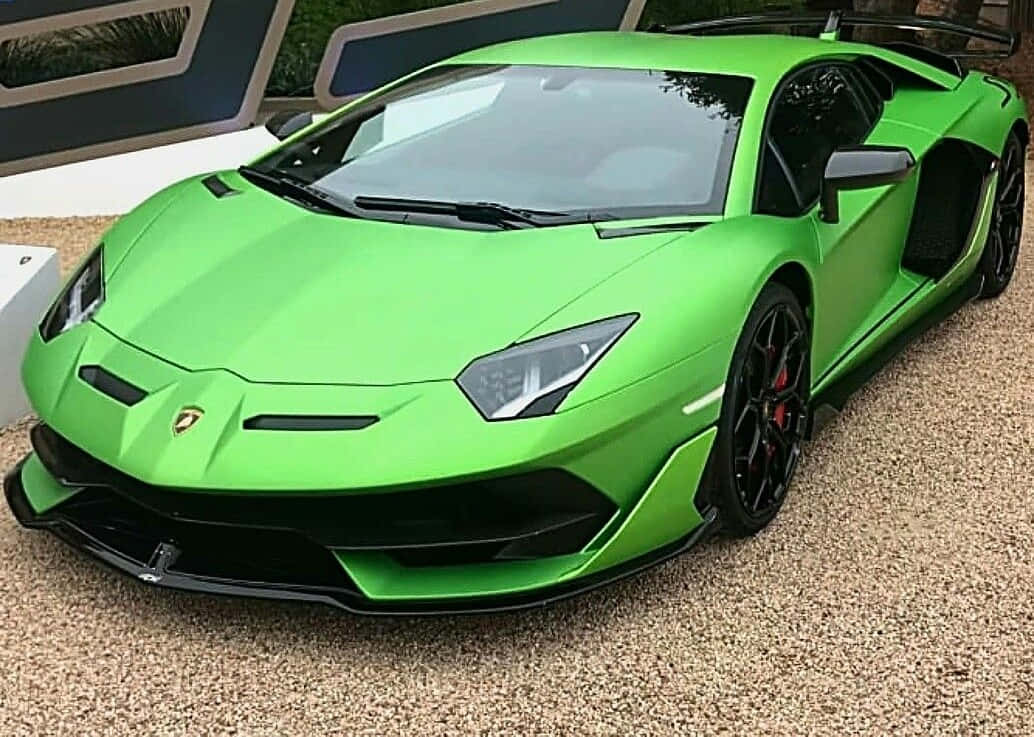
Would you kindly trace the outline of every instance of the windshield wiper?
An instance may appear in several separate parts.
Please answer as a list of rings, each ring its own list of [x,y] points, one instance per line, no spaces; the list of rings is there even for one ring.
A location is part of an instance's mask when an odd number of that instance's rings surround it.
[[[341,200],[297,177],[283,172],[276,173],[249,166],[242,166],[237,170],[245,179],[272,193],[329,213],[356,218],[363,217],[356,210]]]
[[[355,206],[365,210],[417,213],[451,216],[463,221],[480,223],[509,228],[532,227],[578,222],[588,222],[588,217],[570,213],[539,211],[516,208],[497,203],[487,202],[454,202],[359,195],[354,200]]]

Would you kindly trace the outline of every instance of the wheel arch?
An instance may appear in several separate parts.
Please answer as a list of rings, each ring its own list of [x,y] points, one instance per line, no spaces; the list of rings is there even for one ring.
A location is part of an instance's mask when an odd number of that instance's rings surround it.
[[[787,261],[781,265],[773,272],[765,283],[779,283],[791,290],[798,301],[811,327],[814,321],[813,311],[814,297],[812,277],[804,265],[797,261]]]
[[[1027,106],[1014,84],[1008,81],[987,73],[970,72],[956,93],[958,100],[964,107],[958,111],[958,117],[944,121],[944,127],[935,124],[930,130],[940,138],[954,138],[976,145],[998,156],[1004,148],[1009,134],[1015,131],[1029,140],[1029,127]]]
[[[1010,131],[1017,134],[1024,148],[1027,148],[1030,144],[1030,131],[1028,122],[1021,118],[1016,121]]]

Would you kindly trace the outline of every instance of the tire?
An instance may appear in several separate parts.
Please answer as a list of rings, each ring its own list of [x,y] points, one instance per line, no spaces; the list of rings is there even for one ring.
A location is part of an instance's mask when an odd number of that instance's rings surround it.
[[[797,299],[787,287],[772,282],[765,287],[751,310],[734,352],[724,394],[711,470],[712,499],[718,510],[723,529],[732,536],[743,537],[755,534],[767,526],[781,508],[798,462],[807,425],[810,388],[810,338],[807,320]]]
[[[1008,137],[1001,159],[1001,167],[997,186],[990,230],[979,267],[984,279],[983,287],[980,295],[982,299],[994,298],[1003,293],[1010,283],[1014,274],[1022,236],[1025,195],[1025,150],[1020,138],[1013,131]]]

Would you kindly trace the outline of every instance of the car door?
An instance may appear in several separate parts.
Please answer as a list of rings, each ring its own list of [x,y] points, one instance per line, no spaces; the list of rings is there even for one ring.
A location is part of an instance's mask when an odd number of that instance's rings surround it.
[[[900,261],[908,230],[908,216],[915,193],[914,183],[845,193],[841,196],[841,219],[836,225],[823,222],[819,214],[819,200],[826,164],[835,149],[863,144],[879,122],[883,101],[850,61],[813,64],[790,75],[773,98],[768,117],[756,208],[759,213],[807,219],[814,230],[819,264],[814,275],[813,373],[817,379],[836,362],[867,329],[890,310],[885,305],[900,274]]]

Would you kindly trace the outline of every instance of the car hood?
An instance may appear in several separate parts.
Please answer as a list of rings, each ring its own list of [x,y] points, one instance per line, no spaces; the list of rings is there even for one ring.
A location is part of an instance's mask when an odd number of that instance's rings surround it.
[[[234,174],[223,178],[241,193],[216,199],[198,180],[185,182],[170,205],[135,238],[133,245],[105,243],[122,257],[108,278],[107,300],[95,321],[121,339],[189,370],[227,369],[251,381],[382,385],[453,378],[474,358],[510,345],[556,311],[664,242],[652,237],[600,240],[591,225],[485,232],[351,219],[310,212],[256,188]]]

